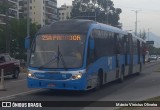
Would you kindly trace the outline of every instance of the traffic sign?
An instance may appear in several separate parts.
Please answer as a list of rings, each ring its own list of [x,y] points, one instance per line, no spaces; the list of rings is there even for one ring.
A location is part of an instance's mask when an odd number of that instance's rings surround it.
[[[147,44],[149,44],[153,45],[154,43],[154,41],[146,41]]]

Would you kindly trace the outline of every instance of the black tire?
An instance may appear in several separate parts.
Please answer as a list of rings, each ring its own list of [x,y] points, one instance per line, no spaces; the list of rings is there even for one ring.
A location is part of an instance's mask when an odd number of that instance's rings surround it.
[[[99,71],[97,78],[97,84],[95,88],[93,89],[95,90],[99,90],[102,86],[102,74],[104,73],[100,72]]]
[[[13,73],[13,76],[11,76],[15,79],[18,79],[19,75],[19,70],[17,69],[15,69]]]
[[[97,84],[95,88],[93,89],[98,90],[101,88],[100,80],[100,76],[98,74],[97,80]]]

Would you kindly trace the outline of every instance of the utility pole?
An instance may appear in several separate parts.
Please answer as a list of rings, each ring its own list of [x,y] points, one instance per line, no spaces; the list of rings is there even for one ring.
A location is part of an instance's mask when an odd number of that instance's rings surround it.
[[[27,0],[27,37],[29,40],[30,36],[30,11],[29,8],[30,10],[29,4],[30,0]],[[27,52],[27,65],[28,67],[29,57],[30,49],[28,47]]]
[[[30,19],[29,12],[30,14],[29,5],[29,1],[31,0],[27,0],[27,37],[30,37]]]
[[[135,35],[137,35],[137,23],[138,23],[137,19],[137,15],[140,10],[131,10],[134,11],[136,13],[136,17],[135,26]]]
[[[108,0],[107,1],[107,25],[108,23],[108,8],[109,4],[108,6]]]

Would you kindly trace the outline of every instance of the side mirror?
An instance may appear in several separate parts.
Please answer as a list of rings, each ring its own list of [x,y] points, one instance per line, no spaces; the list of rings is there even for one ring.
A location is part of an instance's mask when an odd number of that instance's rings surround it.
[[[30,47],[30,37],[26,37],[25,40],[25,49],[29,49]]]

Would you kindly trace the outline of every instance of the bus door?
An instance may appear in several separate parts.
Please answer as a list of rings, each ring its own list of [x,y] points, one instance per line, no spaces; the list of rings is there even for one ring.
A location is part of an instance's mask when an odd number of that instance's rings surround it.
[[[116,68],[119,68],[119,63],[118,54],[120,54],[119,48],[118,44],[119,46],[118,38],[118,34],[115,34],[114,37],[116,46],[115,44],[115,51],[116,63]]]
[[[138,64],[140,64],[141,60],[140,62],[141,57],[140,59],[141,55],[141,51],[140,53],[141,49],[140,42],[141,41],[137,40],[137,49],[138,53],[137,51],[138,55]]]
[[[128,42],[128,37],[126,35],[124,38],[124,48],[125,60],[125,64],[127,67],[128,63],[128,47],[129,49],[128,45],[129,47]]]
[[[128,42],[129,46],[129,55],[130,59],[128,60],[130,60],[129,69],[129,74],[132,74],[133,70],[133,50],[134,52],[133,47],[133,41],[131,33],[130,35],[129,33],[128,38],[129,44]]]
[[[143,63],[144,65],[146,60],[148,63],[149,59],[149,51],[147,51],[147,48],[144,42],[142,42],[142,54],[141,52],[142,56],[143,61],[142,59]]]

